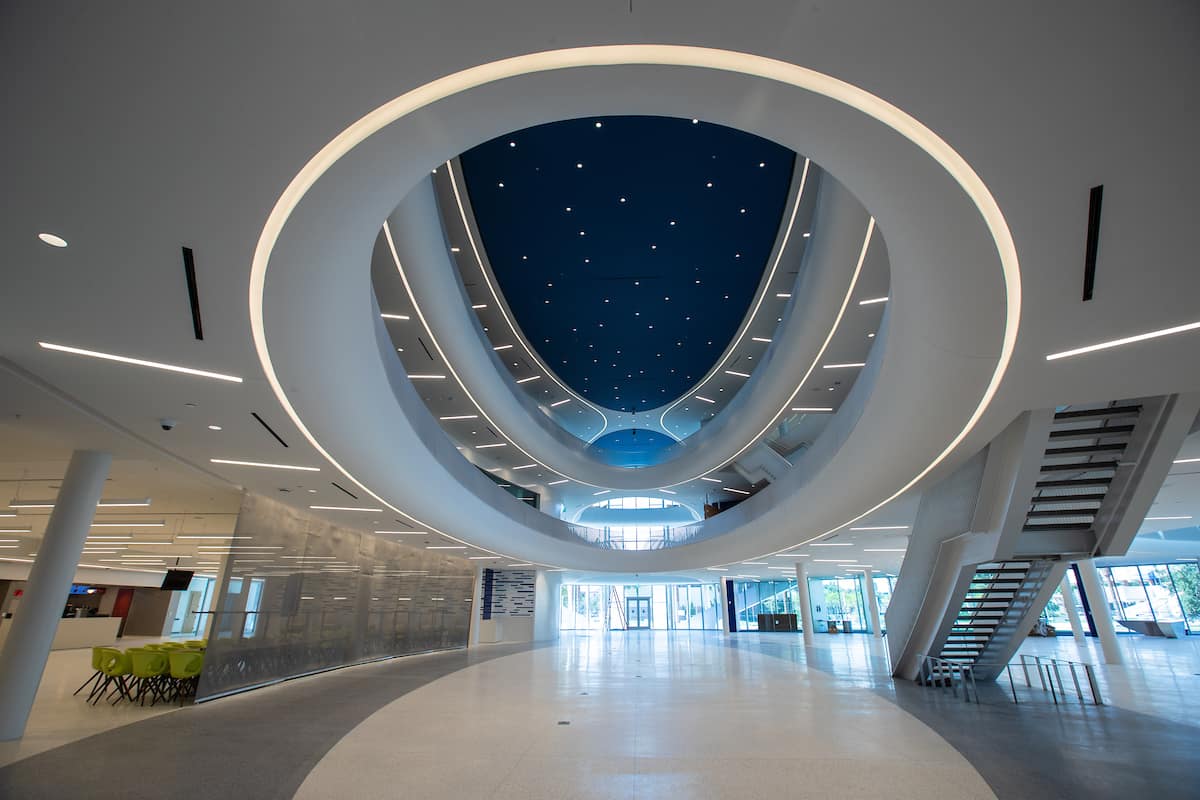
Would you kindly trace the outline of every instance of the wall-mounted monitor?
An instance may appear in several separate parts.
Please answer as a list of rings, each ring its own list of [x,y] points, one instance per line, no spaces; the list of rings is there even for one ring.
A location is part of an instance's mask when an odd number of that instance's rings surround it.
[[[186,590],[189,586],[195,571],[189,570],[183,570],[171,569],[167,571],[160,588],[164,590]]]

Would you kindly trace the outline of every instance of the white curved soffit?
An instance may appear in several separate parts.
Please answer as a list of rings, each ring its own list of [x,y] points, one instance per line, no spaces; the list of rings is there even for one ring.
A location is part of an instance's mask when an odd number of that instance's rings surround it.
[[[879,122],[920,148],[954,180],[977,210],[995,246],[1003,276],[1006,304],[1001,349],[987,384],[967,422],[932,461],[892,495],[834,530],[870,513],[905,492],[947,458],[974,429],[994,397],[1011,360],[1020,323],[1021,289],[1017,251],[1001,210],[980,177],[950,145],[916,119],[886,101],[844,81],[801,66],[753,54],[681,45],[607,45],[542,52],[517,56],[473,67],[424,84],[365,115],[328,143],[299,172],[280,197],[267,220],[254,252],[249,283],[249,314],[256,350],[265,376],[280,403],[298,429],[327,461],[371,496],[398,513],[403,514],[344,468],[312,434],[294,407],[275,370],[267,340],[264,314],[265,280],[273,249],[286,223],[309,190],[338,160],[380,129],[435,102],[505,78],[580,67],[637,65],[690,67],[727,72],[772,81],[809,91],[849,107]]]

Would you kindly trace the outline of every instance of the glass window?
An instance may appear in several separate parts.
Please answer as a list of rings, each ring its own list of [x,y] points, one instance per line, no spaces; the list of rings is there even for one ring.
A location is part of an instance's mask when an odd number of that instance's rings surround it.
[[[1137,620],[1154,620],[1154,613],[1140,573],[1137,566],[1110,567],[1106,570],[1110,576],[1109,581],[1120,619]]]
[[[646,585],[625,585],[619,586],[570,584],[563,586],[561,594],[560,627],[564,630],[622,630],[628,627],[629,599],[634,598],[650,598],[650,627],[659,630],[720,630],[719,593],[716,584]]]
[[[1172,564],[1168,566],[1168,573],[1180,603],[1183,616],[1190,633],[1200,632],[1200,567],[1195,563],[1189,564]]]

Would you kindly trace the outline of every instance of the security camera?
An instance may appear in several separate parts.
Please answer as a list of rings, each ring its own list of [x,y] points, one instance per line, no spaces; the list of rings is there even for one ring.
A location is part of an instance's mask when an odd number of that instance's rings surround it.
[[[173,430],[177,423],[176,420],[168,418],[164,418],[159,421],[161,427],[163,431],[168,431]]]

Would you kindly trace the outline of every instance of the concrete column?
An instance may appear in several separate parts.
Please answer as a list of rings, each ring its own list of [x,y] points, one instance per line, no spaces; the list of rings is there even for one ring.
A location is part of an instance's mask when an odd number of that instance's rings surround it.
[[[797,562],[795,566],[796,571],[801,617],[801,623],[803,634],[803,639],[805,646],[812,646],[814,642],[813,618],[808,579],[808,565],[804,562]]]
[[[532,641],[547,641],[559,638],[559,622],[562,580],[562,571],[538,570],[535,580],[535,605],[532,636]]]
[[[729,634],[728,615],[728,596],[726,580],[722,577],[717,583],[721,633],[725,634]]]
[[[1082,588],[1088,600],[1092,618],[1101,646],[1106,664],[1123,664],[1123,657],[1117,639],[1109,605],[1105,594],[1102,589],[1098,573],[1093,560],[1077,561]]]
[[[109,453],[76,450],[70,461],[31,570],[22,602],[13,619],[0,659],[0,740],[14,740],[22,737],[76,570],[104,485],[112,459]]]
[[[1085,632],[1078,611],[1075,606],[1075,597],[1073,589],[1065,573],[1060,588],[1066,612],[1076,641],[1081,647],[1085,645]]]
[[[474,647],[479,644],[479,627],[482,611],[481,605],[482,599],[482,586],[483,566],[476,566],[472,594],[472,601],[470,607],[471,613],[467,646]]]
[[[869,620],[873,636],[878,639],[882,637],[882,628],[873,577],[873,570],[868,568],[864,570],[863,578],[865,585],[866,596],[868,608]]]

